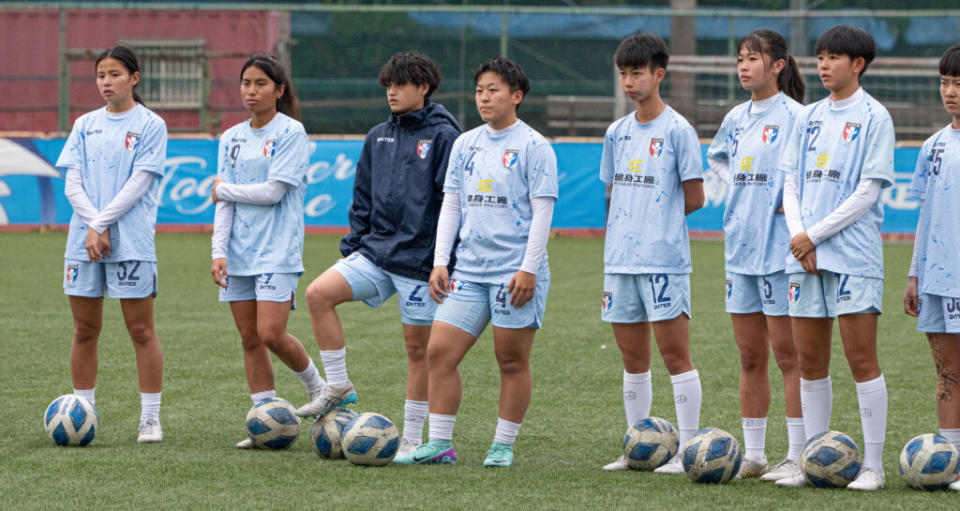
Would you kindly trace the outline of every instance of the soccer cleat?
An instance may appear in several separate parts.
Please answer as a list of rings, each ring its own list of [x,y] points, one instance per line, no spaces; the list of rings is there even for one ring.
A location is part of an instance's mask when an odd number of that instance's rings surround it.
[[[393,459],[393,463],[404,464],[455,464],[457,461],[457,457],[450,441],[430,441],[417,447],[413,452],[403,456],[398,455]]]
[[[603,467],[603,470],[608,471],[622,471],[630,469],[629,463],[625,455],[620,455],[615,461],[608,464]]]
[[[413,441],[403,437],[400,441],[399,447],[397,453],[396,457],[404,456],[413,453],[421,444],[421,442]]]
[[[512,445],[509,445],[497,442],[494,442],[488,451],[487,456],[483,463],[483,467],[508,467],[512,465],[514,455]]]
[[[768,462],[765,456],[759,462],[744,458],[743,459],[739,470],[735,477],[737,479],[757,478],[767,473],[768,469]]]
[[[297,416],[306,417],[323,416],[333,409],[357,402],[357,393],[352,383],[348,381],[343,387],[335,387],[331,385],[326,385],[316,398],[311,400],[311,402],[299,408],[296,412]]]
[[[801,470],[798,470],[794,475],[784,478],[778,480],[774,483],[778,486],[787,487],[802,487],[809,486],[810,484]]]
[[[239,449],[254,449],[253,441],[249,438],[244,438],[246,439],[242,440],[236,444],[236,448]]]
[[[311,402],[319,398],[323,391],[326,386],[324,383],[308,391],[308,398]]]
[[[846,488],[851,490],[872,491],[880,489],[885,487],[885,477],[884,472],[869,468],[863,468],[858,475],[855,480],[848,484]]]
[[[655,473],[664,474],[685,474],[685,472],[679,454],[673,457],[665,464],[653,470]]]
[[[776,481],[790,477],[800,473],[800,467],[797,461],[788,459],[784,459],[767,472],[760,477],[760,480],[770,482]]]
[[[137,443],[157,443],[163,441],[163,434],[161,426],[157,419],[148,419],[140,422],[138,430],[139,434],[138,433]]]
[[[952,483],[948,486],[948,489],[960,492],[960,478],[958,478],[958,480]]]

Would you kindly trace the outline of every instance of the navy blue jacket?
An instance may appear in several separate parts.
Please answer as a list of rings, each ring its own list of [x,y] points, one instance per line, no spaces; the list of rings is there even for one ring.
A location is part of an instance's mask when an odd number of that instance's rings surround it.
[[[423,108],[402,116],[391,115],[388,121],[375,126],[367,135],[356,169],[353,199],[348,215],[351,232],[341,240],[340,249],[344,256],[357,251],[385,271],[417,280],[428,281],[432,268],[438,218],[443,196],[443,187],[450,151],[461,130],[453,116],[442,106],[427,100]]]

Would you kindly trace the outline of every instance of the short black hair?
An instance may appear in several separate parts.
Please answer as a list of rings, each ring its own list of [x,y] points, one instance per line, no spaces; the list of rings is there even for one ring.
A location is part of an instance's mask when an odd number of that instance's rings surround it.
[[[521,91],[524,97],[528,94],[530,87],[529,80],[520,65],[505,57],[499,56],[488,59],[474,72],[473,79],[475,85],[477,84],[481,75],[487,72],[493,72],[499,75],[504,82],[509,86],[511,92]]]
[[[646,33],[638,33],[630,36],[620,42],[614,57],[616,66],[620,69],[629,67],[636,68],[648,67],[653,72],[657,67],[666,70],[669,59],[669,50],[664,40],[658,36]]]
[[[939,72],[941,76],[951,76],[955,77],[960,76],[960,44],[955,44],[947,49],[942,56],[939,62]]]
[[[425,97],[429,98],[432,93],[436,90],[442,81],[442,75],[436,63],[427,56],[414,52],[401,52],[393,55],[383,66],[379,75],[379,84],[385,88],[392,84],[401,85],[409,83],[419,86],[425,84],[429,86]]]
[[[865,73],[869,64],[873,61],[877,54],[877,46],[872,36],[863,29],[844,25],[839,25],[830,29],[818,38],[815,48],[815,54],[828,53],[848,56],[852,59],[864,58],[864,66],[860,73],[860,78]]]

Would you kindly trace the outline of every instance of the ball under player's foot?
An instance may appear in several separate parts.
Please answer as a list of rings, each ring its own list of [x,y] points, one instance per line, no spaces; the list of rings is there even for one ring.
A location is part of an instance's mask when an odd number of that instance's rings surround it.
[[[809,486],[809,483],[802,471],[798,471],[794,475],[789,477],[778,480],[774,483],[778,486],[787,487],[800,487]]]
[[[626,455],[620,455],[616,460],[604,466],[602,470],[609,471],[618,471],[629,470],[630,468]]]
[[[511,467],[514,457],[512,445],[509,445],[497,442],[494,442],[488,451],[487,456],[483,464],[484,467]]]
[[[654,470],[655,473],[664,474],[684,474],[685,472],[681,460],[679,453],[672,458],[665,464],[659,467]]]
[[[346,384],[341,386],[326,385],[316,398],[311,400],[311,402],[299,408],[296,412],[297,416],[306,417],[323,416],[335,408],[344,407],[348,404],[357,403],[357,393],[352,383],[348,380]]]
[[[158,419],[147,419],[140,422],[138,429],[138,434],[137,443],[158,443],[163,441],[163,434],[161,426]]]
[[[393,459],[393,463],[402,464],[456,464],[457,458],[451,442],[444,440],[431,440],[426,443],[419,446],[412,452],[403,456],[398,455]]]
[[[783,460],[767,472],[759,477],[761,481],[773,482],[800,474],[800,467],[798,461],[787,458]]]
[[[765,456],[758,461],[745,458],[743,459],[739,470],[735,478],[737,479],[758,478],[765,474],[768,470],[768,462]]]
[[[399,447],[397,452],[397,456],[404,456],[413,453],[422,443],[422,442],[410,440],[405,437],[401,438]]]
[[[846,488],[851,490],[870,491],[874,491],[885,487],[885,476],[883,472],[870,468],[862,468],[856,479],[849,484]]]

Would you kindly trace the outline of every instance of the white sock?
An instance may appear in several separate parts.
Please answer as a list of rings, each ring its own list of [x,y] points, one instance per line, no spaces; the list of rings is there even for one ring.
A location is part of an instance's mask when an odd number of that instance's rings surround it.
[[[308,393],[308,394],[315,389],[324,385],[324,381],[321,377],[318,370],[313,362],[312,358],[308,358],[309,362],[308,366],[303,371],[299,372],[294,371],[294,373],[304,385]]]
[[[345,360],[345,347],[338,350],[320,351],[320,355],[327,381],[329,385],[337,387],[342,387],[349,381],[348,378]]]
[[[830,375],[825,378],[816,380],[806,380],[801,377],[801,400],[805,434],[807,441],[816,435],[829,430],[832,407],[832,385]]]
[[[651,375],[650,371],[635,374],[629,373],[625,370],[623,374],[623,398],[628,428],[637,422],[649,416],[652,399],[652,390]]]
[[[448,441],[452,442],[452,436],[456,418],[456,415],[437,414],[429,413],[429,432],[428,436],[431,441],[435,440]]]
[[[95,388],[93,388],[84,390],[74,389],[74,394],[84,398],[91,403],[90,404],[95,406]]]
[[[742,418],[742,424],[744,443],[744,457],[749,460],[759,463],[764,459],[765,453],[765,437],[767,418]]]
[[[952,429],[947,429],[941,428],[940,431],[941,436],[943,436],[948,440],[960,451],[960,428]]]
[[[802,417],[796,418],[790,417],[786,417],[786,421],[788,436],[788,450],[787,459],[795,461],[799,461],[806,441],[806,437],[804,431],[804,422]]]
[[[865,445],[862,466],[866,468],[870,468],[883,472],[882,459],[887,418],[888,398],[884,377],[881,375],[874,379],[866,382],[856,383],[856,386]]]
[[[405,400],[404,413],[403,437],[409,441],[419,444],[422,440],[422,429],[428,415],[428,402],[424,401],[419,401]]]
[[[681,446],[699,430],[699,416],[702,394],[701,386],[697,370],[693,370],[675,375],[670,375],[674,393],[679,435],[679,442]]]
[[[512,422],[498,417],[496,430],[494,438],[494,442],[512,446],[514,443],[518,434],[521,424]]]
[[[252,394],[250,395],[251,399],[255,405],[260,402],[266,399],[271,398],[276,398],[276,392],[274,388],[270,390],[264,391]]]
[[[143,422],[148,420],[159,421],[159,412],[161,401],[161,392],[155,393],[145,393],[141,392],[141,414],[140,421]]]

